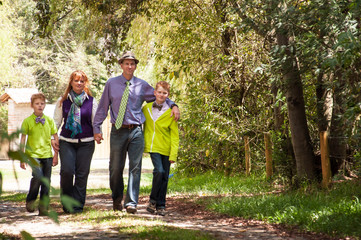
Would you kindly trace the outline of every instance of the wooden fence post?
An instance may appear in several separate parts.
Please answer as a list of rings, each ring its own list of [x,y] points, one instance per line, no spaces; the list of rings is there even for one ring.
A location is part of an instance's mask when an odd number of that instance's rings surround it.
[[[266,132],[265,134],[264,132],[265,148],[266,166],[266,177],[269,178],[273,175],[272,157],[272,150],[271,137],[270,133]]]
[[[322,175],[323,179],[322,182],[322,186],[324,187],[328,187],[331,181],[331,172],[329,156],[328,138],[328,134],[327,131],[324,131],[320,133],[320,145],[321,157]]]
[[[249,137],[247,136],[244,137],[245,145],[245,159],[246,175],[249,176],[250,174],[250,152],[249,141]]]

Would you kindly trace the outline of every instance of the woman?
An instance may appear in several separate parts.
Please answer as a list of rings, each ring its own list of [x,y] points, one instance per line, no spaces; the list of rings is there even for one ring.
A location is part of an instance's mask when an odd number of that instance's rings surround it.
[[[57,101],[54,114],[54,120],[58,128],[58,130],[63,122],[59,138],[59,152],[61,165],[60,170],[60,185],[62,197],[63,210],[67,213],[77,213],[82,212],[85,203],[87,182],[92,156],[95,148],[92,123],[96,112],[97,106],[96,100],[92,97],[88,87],[89,81],[86,75],[83,71],[77,70],[71,74],[68,86],[63,96]],[[71,197],[80,203],[70,207],[69,204],[65,206],[64,196]]]

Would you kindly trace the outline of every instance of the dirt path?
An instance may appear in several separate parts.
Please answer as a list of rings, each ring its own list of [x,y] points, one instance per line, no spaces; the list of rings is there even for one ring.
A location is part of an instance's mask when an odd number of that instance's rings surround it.
[[[138,213],[130,217],[134,218],[160,220],[166,225],[180,228],[184,228],[204,231],[212,234],[217,239],[269,239],[273,240],[290,239],[298,240],[313,239],[330,239],[325,236],[309,234],[303,234],[289,230],[285,231],[283,227],[266,224],[260,221],[252,221],[229,217],[220,215],[207,211],[201,206],[189,201],[183,197],[175,197],[169,198],[167,205],[168,215],[164,217],[157,216],[149,214],[145,209],[146,207],[147,197],[141,197],[138,208]],[[113,239],[132,239],[127,235],[120,235],[118,227],[102,225],[87,224],[83,222],[79,224],[72,222],[67,222],[67,218],[72,215],[67,214],[63,214],[59,206],[54,209],[58,212],[60,224],[57,224],[47,217],[37,216],[37,213],[29,213],[25,211],[24,203],[2,202],[0,208],[0,232],[18,237],[21,231],[26,231],[37,239],[104,239],[108,240]],[[89,196],[86,204],[87,208],[93,208],[101,210],[112,210],[112,202],[109,195],[101,194]],[[114,215],[118,215],[121,219],[123,213],[114,212]],[[81,214],[87,214],[87,210],[85,212]]]
[[[157,216],[149,214],[146,210],[146,204],[149,197],[140,197],[137,214],[126,217],[137,219],[144,219],[161,221],[161,224],[182,228],[199,230],[211,233],[218,239],[246,239],[297,240],[332,239],[325,236],[303,233],[290,229],[286,230],[281,226],[266,224],[260,221],[244,220],[240,218],[235,218],[217,214],[207,211],[201,206],[194,203],[190,197],[182,196],[167,197],[167,210],[169,214],[164,217]],[[72,216],[63,213],[58,203],[54,207],[59,216],[60,224],[54,223],[50,218],[36,215],[38,213],[29,213],[25,211],[24,202],[20,203],[7,202],[1,200],[0,205],[0,233],[4,233],[15,236],[15,239],[19,239],[19,235],[22,230],[28,232],[37,239],[131,239],[130,235],[119,235],[119,227],[109,226],[102,224],[75,223],[71,221],[66,221]],[[107,161],[101,160],[92,161],[92,167],[88,185],[91,188],[108,187],[108,166]],[[122,218],[125,213],[112,212],[112,201],[109,194],[87,195],[86,209],[110,210],[111,215]],[[15,185],[14,180],[9,180],[4,182],[5,191],[25,192],[28,187],[30,175],[20,179]],[[54,168],[52,178],[52,186],[58,184],[59,179],[58,168]],[[14,168],[12,164],[0,161],[0,169],[3,171]],[[143,172],[151,172],[151,166],[149,163],[144,165]],[[146,221],[150,224],[155,221]],[[87,216],[87,210],[83,214]]]

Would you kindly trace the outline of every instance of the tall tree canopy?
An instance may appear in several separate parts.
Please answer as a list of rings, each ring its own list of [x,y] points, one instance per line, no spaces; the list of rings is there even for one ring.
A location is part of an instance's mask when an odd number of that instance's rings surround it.
[[[250,136],[254,170],[262,169],[264,165],[263,132],[271,132],[273,137],[275,166],[278,173],[293,179],[316,179],[319,172],[319,132],[329,131],[332,170],[334,174],[346,163],[358,170],[361,162],[360,120],[361,108],[360,53],[360,0],[331,1],[327,0],[265,0],[186,0],[119,0],[93,1],[37,0],[31,3],[19,5],[13,12],[31,20],[33,12],[36,22],[25,20],[25,38],[13,37],[19,41],[13,51],[20,51],[25,58],[18,57],[14,60],[30,69],[35,83],[44,89],[50,89],[61,84],[59,75],[76,65],[90,74],[99,91],[107,75],[115,74],[119,70],[116,61],[123,50],[133,50],[141,60],[137,73],[151,83],[161,80],[172,82],[172,97],[181,105],[182,115],[180,125],[182,134],[179,167],[191,171],[223,170],[231,174],[243,169],[244,150],[243,137]],[[18,47],[25,43],[23,48]]]

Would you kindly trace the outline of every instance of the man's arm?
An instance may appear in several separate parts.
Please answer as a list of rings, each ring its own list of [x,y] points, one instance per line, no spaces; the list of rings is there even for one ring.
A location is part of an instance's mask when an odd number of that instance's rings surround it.
[[[180,112],[178,108],[178,106],[173,106],[171,112],[171,117],[174,116],[174,120],[177,121],[180,119]]]
[[[105,86],[103,91],[102,96],[97,107],[97,109],[93,119],[93,127],[94,139],[99,145],[103,139],[101,131],[101,126],[104,120],[106,119],[108,112],[110,104],[109,87],[109,82],[107,82]]]
[[[109,87],[108,81],[105,86],[100,100],[94,117],[93,124],[93,128],[94,134],[98,134],[101,133],[101,126],[104,120],[106,119],[108,112],[110,104]]]
[[[179,144],[179,133],[178,126],[177,122],[173,121],[172,122],[170,126],[170,134],[171,142],[170,140],[171,146],[171,148],[169,157],[169,161],[172,163],[174,163],[177,159]]]

